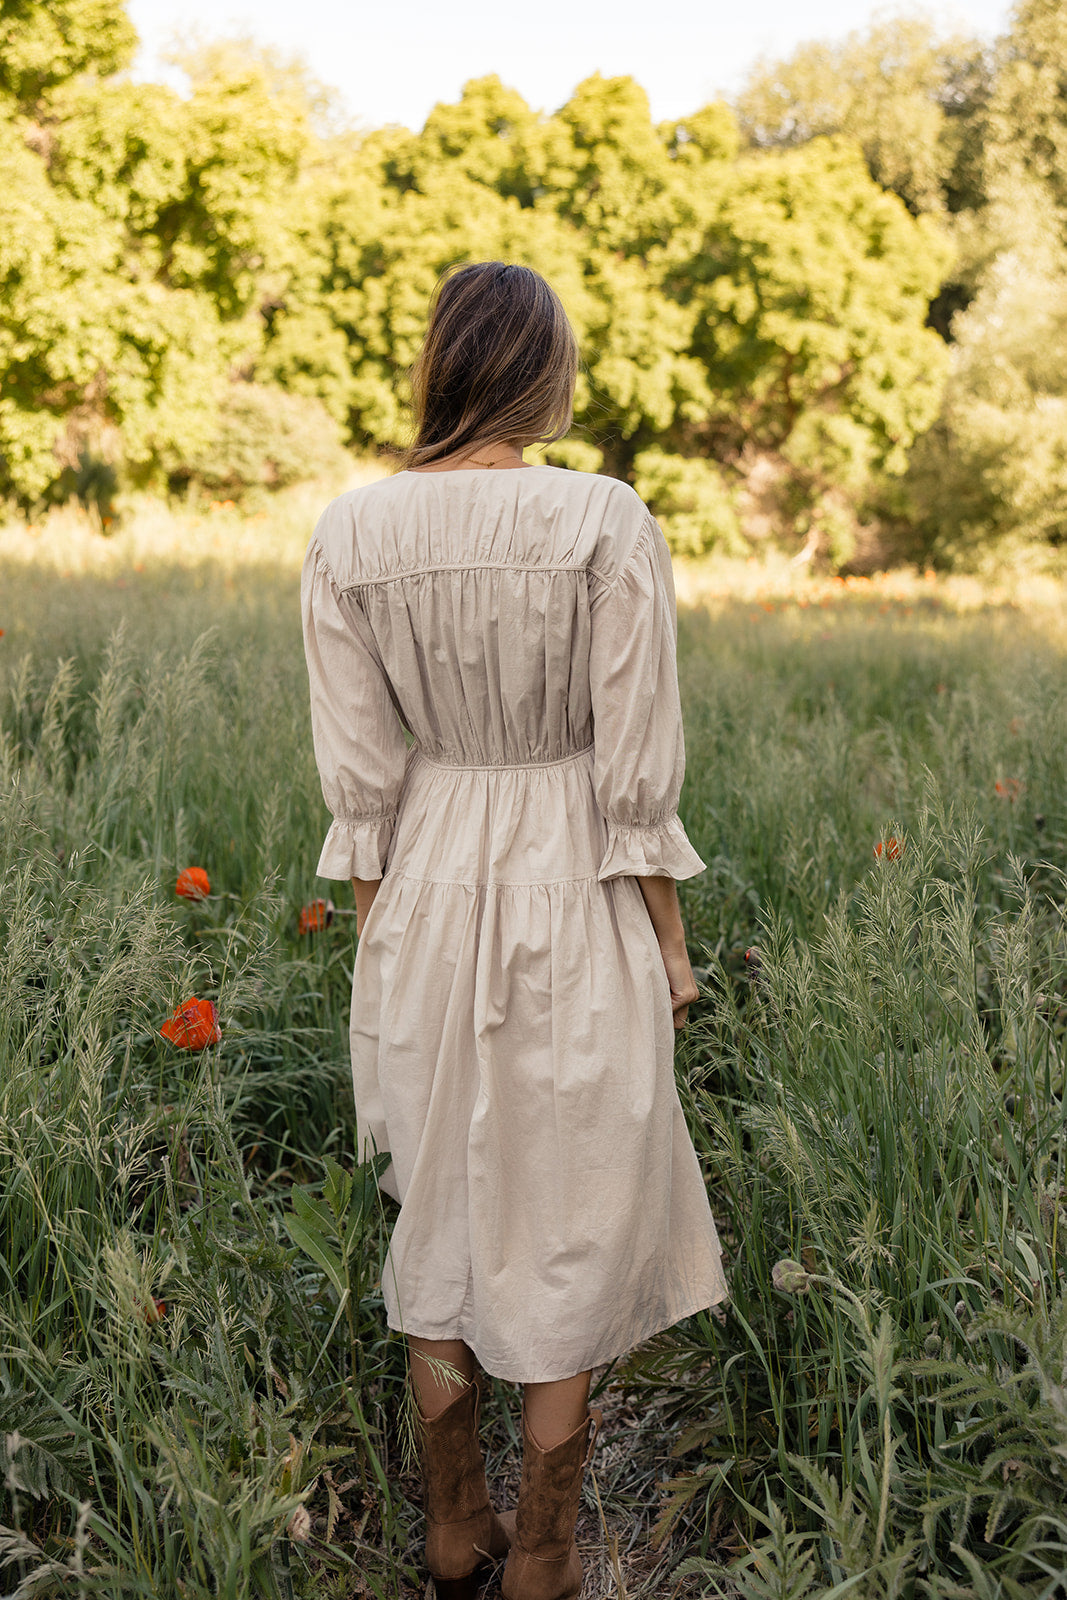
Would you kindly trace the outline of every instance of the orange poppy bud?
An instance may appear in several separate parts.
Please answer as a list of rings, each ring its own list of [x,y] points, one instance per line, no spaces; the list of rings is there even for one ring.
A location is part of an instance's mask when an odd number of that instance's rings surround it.
[[[335,908],[332,900],[318,899],[302,907],[298,921],[299,933],[304,934],[321,931],[331,925],[335,915]]]
[[[880,840],[874,845],[874,853],[877,858],[882,858],[884,853],[885,858],[892,860],[899,859],[904,849],[904,842],[895,837],[891,837],[884,841]]]
[[[181,897],[196,901],[206,898],[211,893],[211,885],[206,871],[200,867],[190,867],[183,870],[178,876],[176,884],[176,894]]]
[[[193,997],[175,1010],[160,1028],[160,1034],[181,1049],[198,1051],[220,1041],[221,1036],[216,1007],[213,1002]]]

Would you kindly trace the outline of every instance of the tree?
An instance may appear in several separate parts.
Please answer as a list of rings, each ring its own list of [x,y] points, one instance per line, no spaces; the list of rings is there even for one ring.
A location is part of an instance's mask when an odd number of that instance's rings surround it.
[[[1041,231],[1037,217],[1026,244],[1000,251],[986,272],[977,299],[958,320],[952,375],[936,426],[919,443],[911,460],[906,486],[911,517],[919,532],[923,557],[949,565],[968,567],[1038,554],[1042,547],[1067,545],[1067,263],[1054,231]]]
[[[316,271],[292,282],[272,319],[264,361],[277,380],[327,384],[334,411],[344,398],[354,438],[394,446],[407,437],[402,375],[417,353],[430,294],[440,272],[454,261],[500,256],[526,262],[545,272],[559,290],[579,333],[584,360],[577,407],[581,437],[553,450],[556,458],[596,466],[606,457],[623,472],[640,442],[671,423],[681,393],[700,388],[700,368],[686,353],[693,321],[685,308],[657,293],[668,256],[661,239],[695,239],[698,208],[692,192],[692,159],[676,160],[666,136],[653,129],[644,92],[629,81],[591,78],[555,118],[540,118],[495,77],[471,82],[456,107],[437,106],[419,135],[389,129],[343,147],[321,182],[323,210],[309,213],[306,245]],[[301,365],[300,348],[313,349],[319,377]],[[342,333],[349,371],[345,379],[341,349],[329,324]]]
[[[963,271],[975,287],[972,303],[955,316],[953,371],[937,423],[914,451],[907,481],[907,506],[926,558],[969,567],[1062,544],[1067,538],[1067,15],[1055,0],[1025,0],[1016,7],[1009,33],[995,48],[996,80],[979,121],[983,203],[972,215],[957,219]]]
[[[0,124],[0,183],[9,225],[0,230],[0,492],[31,503],[53,491],[86,450],[143,471],[179,458],[211,429],[211,387],[224,368],[219,345],[219,320],[210,299],[187,290],[171,291],[140,265],[136,251],[126,260],[128,236],[122,222],[101,205],[49,181],[46,167],[14,126]]]
[[[285,275],[290,194],[314,141],[301,109],[275,94],[265,72],[247,60],[236,77],[203,74],[187,99],[161,87],[81,75],[61,84],[36,106],[33,120],[16,117],[1,125],[0,162],[10,226],[0,232],[0,491],[30,501],[59,490],[64,476],[85,451],[103,454],[134,480],[162,482],[207,445],[226,381],[251,371],[264,339],[260,303]]]
[[[938,226],[874,183],[856,143],[843,137],[743,152],[735,114],[721,103],[657,126],[637,82],[593,74],[553,116],[540,115],[495,76],[469,82],[456,105],[436,105],[421,131],[347,129],[306,70],[271,53],[225,43],[183,56],[189,94],[108,77],[106,28],[90,71],[72,71],[41,88],[29,114],[11,104],[0,141],[0,173],[14,226],[0,234],[0,492],[27,500],[61,492],[73,466],[94,453],[131,482],[280,483],[302,456],[330,457],[337,425],[354,445],[396,448],[410,429],[406,375],[421,342],[430,295],[442,269],[465,260],[499,258],[530,263],[559,289],[583,350],[573,436],[550,447],[550,459],[628,477],[649,497],[679,548],[739,541],[741,490],[753,464],[773,460],[782,488],[782,526],[847,521],[875,475],[900,471],[913,438],[936,414],[944,352],[923,321],[948,257]],[[275,422],[284,435],[274,456],[263,444]]]
[[[706,372],[711,404],[702,418],[690,413],[690,437],[709,453],[740,468],[770,454],[790,469],[784,507],[802,528],[829,515],[829,505],[844,493],[860,497],[874,472],[902,473],[912,441],[936,416],[948,360],[942,343],[925,324],[927,307],[949,259],[945,243],[933,219],[911,217],[899,199],[874,185],[857,148],[845,140],[816,139],[798,150],[752,155],[740,162],[695,255],[678,271],[678,292],[697,313],[691,350]]]
[[[939,38],[928,19],[896,18],[852,33],[839,43],[806,43],[787,62],[760,62],[737,100],[740,126],[750,143],[761,149],[801,145],[818,136],[842,134],[859,143],[875,181],[898,194],[915,214],[958,207],[962,188],[974,183],[957,169],[970,156],[966,141],[967,124],[987,92],[988,70],[983,50],[975,41],[962,37]]]
[[[1067,12],[1059,0],[1019,0],[1007,38],[1001,42],[996,83],[986,119],[985,142],[990,184],[1000,192],[1014,183],[1021,174],[1047,188],[1067,227]]]
[[[124,0],[4,0],[0,16],[0,91],[28,109],[51,88],[81,72],[91,70],[104,77],[129,64],[137,44],[137,35],[127,15]]]

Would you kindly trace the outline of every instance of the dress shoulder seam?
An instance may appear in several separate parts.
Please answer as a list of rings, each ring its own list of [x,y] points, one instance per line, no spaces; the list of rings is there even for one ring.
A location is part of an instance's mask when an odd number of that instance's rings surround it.
[[[590,567],[589,571],[605,583],[605,593],[611,593],[618,585],[627,572],[634,557],[640,548],[647,532],[654,530],[664,537],[658,523],[650,511],[646,509],[646,514],[639,527],[632,546],[612,577],[608,578]]]
[[[316,533],[309,544],[309,552],[313,557],[313,564],[315,568],[323,573],[338,592],[343,592],[343,587],[339,582],[334,572],[320,538]]]

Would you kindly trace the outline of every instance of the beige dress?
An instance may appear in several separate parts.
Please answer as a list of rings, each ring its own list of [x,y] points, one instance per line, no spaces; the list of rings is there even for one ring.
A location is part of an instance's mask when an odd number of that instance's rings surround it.
[[[402,474],[337,497],[321,516],[304,561],[302,600],[315,749],[326,802],[334,817],[317,870],[326,878],[383,879],[355,952],[350,1046],[361,1152],[391,1152],[382,1187],[401,1202],[381,1286],[390,1327],[425,1338],[466,1340],[487,1373],[516,1382],[558,1380],[620,1356],[657,1331],[726,1297],[717,1233],[675,1085],[671,990],[635,873],[687,878],[705,870],[676,813],[685,760],[676,666],[676,617],[671,560],[662,532],[639,497],[619,480],[544,466]]]

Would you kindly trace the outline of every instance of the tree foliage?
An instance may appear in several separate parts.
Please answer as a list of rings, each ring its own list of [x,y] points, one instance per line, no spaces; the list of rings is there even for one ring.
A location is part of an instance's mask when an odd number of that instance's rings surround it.
[[[1002,251],[990,266],[976,300],[957,321],[956,360],[937,425],[920,443],[911,462],[907,483],[915,520],[928,527],[931,553],[948,563],[979,565],[990,555],[1022,557],[1027,546],[1067,545],[1067,261],[1047,237],[1031,239],[1029,247]]]
[[[987,159],[995,176],[1015,176],[1019,170],[1048,189],[1067,227],[1067,13],[1059,0],[1019,0],[1008,35],[1001,43],[999,69],[985,124]]]
[[[948,378],[952,313],[979,295],[995,261],[1020,243],[1014,200],[1021,186],[1057,218],[1063,213],[1063,21],[1053,0],[1025,0],[997,53],[937,35],[926,22],[885,22],[836,46],[807,46],[785,64],[761,64],[734,108],[718,101],[683,119],[656,125],[637,82],[593,74],[552,116],[538,113],[495,76],[468,82],[458,103],[436,105],[421,130],[354,131],[303,67],[242,41],[184,54],[188,93],[119,77],[134,40],[120,0],[13,1],[0,24],[0,162],[5,215],[0,234],[0,495],[28,504],[67,492],[73,473],[98,458],[128,484],[260,484],[285,475],[261,445],[264,426],[277,421],[280,459],[317,424],[326,461],[340,437],[356,448],[396,449],[409,435],[407,372],[422,335],[429,296],[440,271],[458,260],[499,257],[533,264],[558,287],[577,330],[583,357],[573,434],[550,449],[551,460],[626,476],[653,502],[678,548],[740,547],[749,481],[772,483],[770,527],[783,537],[815,538],[837,560],[846,559],[856,519],[907,474],[906,504],[921,526],[937,513],[918,490],[916,440],[956,439],[941,405],[959,408],[981,363],[962,359]],[[976,310],[959,342],[977,350],[990,319]]]
[[[873,177],[902,196],[912,210],[940,217],[955,254],[930,308],[930,321],[951,342],[951,368],[937,419],[911,453],[904,497],[886,496],[911,526],[904,543],[927,558],[971,564],[1065,542],[1065,505],[1067,329],[1061,311],[1067,268],[1067,14],[1059,0],[1019,0],[1006,35],[991,49],[960,39],[941,40],[924,20],[885,22],[836,45],[806,45],[787,62],[761,64],[738,101],[740,123],[748,142],[760,149],[805,145],[823,134],[847,133],[859,142]]]
[[[879,22],[865,31],[856,30],[839,43],[806,43],[786,62],[761,61],[738,99],[739,122],[749,142],[760,148],[796,146],[822,135],[843,134],[859,143],[875,181],[899,194],[914,212],[941,211],[966,177],[968,121],[986,93],[988,73],[983,49],[973,40],[960,36],[941,38],[928,18],[916,17]]]
[[[29,108],[47,91],[77,73],[92,71],[105,76],[129,64],[136,44],[136,33],[126,13],[124,0],[5,0],[0,11],[0,93]]]

